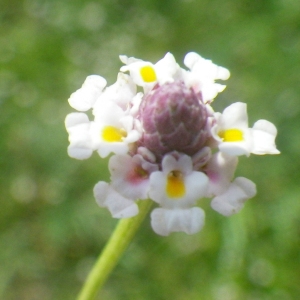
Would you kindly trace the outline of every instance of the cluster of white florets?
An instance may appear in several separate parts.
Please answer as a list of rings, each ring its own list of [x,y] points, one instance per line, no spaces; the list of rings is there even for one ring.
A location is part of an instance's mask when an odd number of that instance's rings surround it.
[[[172,232],[181,231],[191,234],[198,232],[204,226],[205,212],[198,206],[198,201],[204,198],[212,198],[211,207],[222,215],[229,216],[240,211],[246,200],[256,195],[256,188],[253,182],[243,177],[234,178],[239,156],[254,154],[278,154],[275,144],[277,130],[273,124],[265,120],[258,120],[252,128],[248,128],[248,120],[246,104],[238,102],[232,104],[221,113],[214,111],[211,104],[218,93],[222,92],[226,86],[215,81],[228,79],[230,75],[228,70],[215,64],[192,51],[185,56],[184,63],[188,70],[181,68],[176,62],[172,54],[168,53],[155,64],[131,57],[119,56],[123,63],[115,83],[109,87],[103,77],[95,75],[88,76],[81,88],[69,97],[69,105],[78,111],[68,114],[65,121],[70,143],[68,150],[69,156],[78,159],[88,159],[96,150],[102,159],[110,155],[108,167],[111,175],[111,183],[99,182],[94,188],[94,195],[99,206],[106,207],[115,218],[131,218],[139,213],[137,200],[151,199],[159,205],[151,213],[151,224],[154,231],[161,235],[168,235]],[[94,120],[89,120],[88,115],[84,112],[92,110]]]

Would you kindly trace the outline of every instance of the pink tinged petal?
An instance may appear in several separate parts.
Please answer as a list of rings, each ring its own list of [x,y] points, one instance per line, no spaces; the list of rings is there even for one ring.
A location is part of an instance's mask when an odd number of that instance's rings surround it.
[[[137,152],[139,154],[147,161],[152,162],[150,163],[155,163],[156,159],[154,154],[149,150],[145,147],[138,147]]]
[[[79,111],[86,111],[90,109],[94,104],[99,96],[101,95],[102,91],[106,85],[106,81],[103,77],[95,75],[92,75],[87,77],[82,87],[72,94],[68,100],[71,107],[72,107]]]
[[[217,152],[219,153],[214,154],[211,159],[205,167],[205,171],[209,179],[208,197],[212,197],[214,195],[219,195],[223,193],[227,190],[230,185],[236,169],[238,161],[237,157],[227,155],[221,152]]]
[[[201,150],[192,156],[193,167],[195,171],[199,170],[202,167],[208,163],[208,162],[211,158],[211,148],[209,147],[203,147]]]
[[[131,102],[130,115],[135,116],[137,115],[140,107],[141,101],[142,103],[143,93],[140,92],[138,93],[133,97],[132,96]]]
[[[255,196],[256,192],[256,187],[254,183],[248,179],[241,177],[237,177],[231,184],[227,191],[221,195],[214,198],[211,203],[211,207],[215,210],[221,214],[225,216],[229,216],[238,212],[242,209],[246,200]]]
[[[118,193],[113,189],[105,182],[98,182],[94,188],[94,194],[96,201],[99,206],[108,208],[108,209],[114,218],[129,218],[134,216],[138,214],[138,208],[137,204],[133,201],[124,197]]]
[[[68,155],[73,158],[80,159],[80,160],[89,158],[92,154],[93,150],[92,145],[90,134],[89,135],[90,122],[87,115],[83,113],[72,113],[68,114],[65,120],[65,125],[67,130],[69,134],[69,138],[70,144],[68,147]]]
[[[253,138],[254,142],[253,148],[251,152],[254,154],[262,155],[267,154],[278,154],[281,152],[277,150],[275,143],[275,139],[277,134],[277,130],[275,126],[275,125],[268,121],[264,120],[258,120],[254,125],[252,129]]]
[[[186,209],[171,209],[157,208],[152,211],[151,216],[151,225],[154,231],[158,234],[164,236],[168,236],[172,232],[184,232],[188,234],[194,234],[200,231],[204,225],[205,219],[205,214],[203,210],[197,207]]]
[[[147,192],[148,194],[149,180],[150,170],[157,170],[158,166],[145,162],[140,155],[136,155],[132,157],[128,155],[115,155],[110,158],[109,163],[109,168],[111,173],[111,177],[112,185],[116,190],[124,196],[131,199],[145,199],[148,197]]]

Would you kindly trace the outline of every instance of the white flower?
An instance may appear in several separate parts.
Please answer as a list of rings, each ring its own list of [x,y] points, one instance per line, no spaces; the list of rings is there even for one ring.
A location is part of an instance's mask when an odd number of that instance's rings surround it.
[[[229,216],[238,212],[242,209],[246,200],[255,196],[256,192],[256,187],[254,183],[248,179],[241,177],[237,177],[230,185],[228,189],[222,194],[217,196],[212,200],[211,205],[212,208],[221,214],[225,216]]]
[[[68,147],[68,153],[70,157],[78,159],[85,159],[89,158],[92,154],[93,150],[92,144],[92,140],[90,134],[90,122],[87,115],[84,113],[72,113],[68,114],[65,120],[65,124],[67,131],[69,134],[69,140],[70,144]]]
[[[102,92],[107,83],[105,79],[103,77],[96,75],[91,75],[86,78],[86,79],[82,86],[82,87],[72,94],[71,95],[69,99],[68,99],[70,106],[79,111],[86,111],[92,108],[94,104]]]
[[[211,61],[203,58],[198,54],[194,52],[191,52],[186,55],[184,59],[184,63],[191,71],[185,73],[185,81],[187,85],[192,87],[197,92],[201,92],[203,99],[205,103],[210,101],[214,99],[216,95],[224,90],[226,86],[215,82],[215,80],[221,79],[222,80],[227,80],[230,76],[230,72],[225,68],[218,66]]]
[[[121,61],[126,65],[119,69],[123,72],[129,71],[132,78],[135,83],[140,86],[144,87],[146,91],[150,90],[157,82],[161,84],[168,82],[172,82],[180,76],[181,70],[179,66],[176,62],[174,57],[171,53],[167,53],[164,58],[160,60],[155,64],[137,59],[133,58],[129,58],[123,55],[120,56]]]
[[[193,171],[192,159],[186,155],[181,155],[177,160],[171,153],[164,156],[162,163],[162,171],[153,172],[150,176],[150,188],[149,192],[150,198],[164,207],[172,209],[173,208],[188,208],[195,204],[197,200],[205,196],[207,191],[208,183],[208,177],[202,172]]]
[[[129,75],[119,72],[116,82],[112,85],[107,87],[104,91],[98,98],[94,106],[94,114],[97,114],[97,111],[102,109],[102,105],[106,102],[111,101],[117,104],[124,110],[125,110],[129,107],[132,100],[136,95],[136,86],[133,82]]]
[[[142,158],[142,156],[137,154],[133,156],[125,155],[115,155],[110,158],[109,163],[109,168],[111,175],[111,184],[114,189],[127,198],[135,200],[140,199],[148,199],[148,194],[149,184],[150,180],[149,179],[151,172],[158,170],[158,165],[148,162]]]
[[[151,199],[160,204],[163,207],[154,209],[151,215],[151,224],[155,232],[162,235],[167,235],[172,232],[177,231],[183,231],[190,234],[194,233],[200,230],[204,223],[204,212],[199,208],[193,207],[198,199],[204,197],[207,192],[208,180],[207,176],[201,172],[193,171],[192,159],[186,155],[180,155],[176,157],[170,154],[166,154],[162,161],[162,171],[153,172],[150,176],[150,184],[149,195]]]
[[[138,207],[136,203],[132,200],[124,197],[114,190],[108,183],[104,182],[98,182],[94,188],[94,196],[98,205],[102,207],[107,207],[110,212],[114,218],[129,218],[134,216],[138,214]]]
[[[212,136],[219,142],[218,146],[221,151],[230,155],[245,155],[249,156],[250,153],[259,154],[278,154],[279,152],[276,148],[274,141],[277,133],[276,127],[271,123],[265,120],[260,120],[254,124],[254,128],[248,128],[248,124],[247,107],[245,103],[238,102],[230,105],[223,112],[223,114],[215,113],[216,124],[212,128]]]
[[[253,139],[252,138],[251,132],[248,127],[247,107],[245,103],[237,102],[227,107],[223,112],[223,114],[215,113],[216,123],[212,129],[212,134],[215,139],[219,142],[219,150],[230,155],[245,155],[249,156],[251,152]]]
[[[134,128],[134,118],[130,115],[123,111],[116,103],[112,102],[104,102],[102,105],[102,110],[98,109],[96,114],[95,119],[91,124],[91,134],[93,146],[93,149],[98,150],[97,151],[102,158],[107,157],[110,153],[121,154],[125,154],[128,152],[130,145],[138,140],[141,134]]]

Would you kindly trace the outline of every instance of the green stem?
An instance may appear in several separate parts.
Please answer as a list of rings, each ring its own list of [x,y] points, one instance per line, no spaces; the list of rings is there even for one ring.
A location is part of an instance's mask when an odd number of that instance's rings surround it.
[[[118,262],[121,256],[133,238],[139,227],[142,222],[147,214],[153,202],[150,200],[143,200],[139,202],[139,214],[133,218],[129,218],[120,220],[118,224],[106,245],[95,264],[88,277],[77,299],[78,300],[90,300],[95,299],[96,294],[102,286],[113,269]]]

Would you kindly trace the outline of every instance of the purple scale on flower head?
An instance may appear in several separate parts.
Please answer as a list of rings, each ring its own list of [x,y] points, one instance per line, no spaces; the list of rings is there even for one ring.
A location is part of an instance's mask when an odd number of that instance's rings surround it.
[[[201,99],[199,94],[197,94],[190,88],[186,87],[184,83],[180,81],[176,81],[171,83],[167,83],[156,87],[152,91],[145,95],[140,107],[139,116],[141,122],[144,130],[143,135],[139,142],[140,146],[144,146],[155,154],[159,160],[167,153],[172,151],[176,151],[191,155],[199,151],[205,144],[209,135],[207,128],[207,118],[208,114],[206,108]]]

